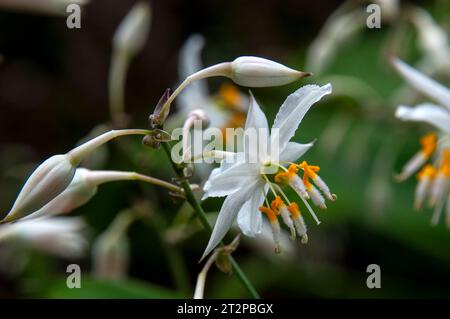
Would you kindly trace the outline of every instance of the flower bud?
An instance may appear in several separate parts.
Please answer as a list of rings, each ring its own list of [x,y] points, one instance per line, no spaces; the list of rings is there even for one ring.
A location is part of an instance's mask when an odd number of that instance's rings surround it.
[[[292,69],[273,61],[258,57],[248,56],[244,56],[236,59],[231,63],[231,74],[230,78],[236,83],[243,86],[254,87],[264,87],[279,86],[291,83],[301,78],[312,75],[308,72],[303,72]]]
[[[76,168],[80,162],[99,147],[113,139],[120,136],[131,135],[146,135],[151,131],[135,129],[127,130],[113,130],[100,135],[71,150],[71,151],[65,154],[52,156],[41,164],[32,174],[24,185],[8,215],[0,223],[9,222],[28,215],[38,210],[48,203],[64,191],[70,184],[75,174]]]
[[[2,222],[9,222],[32,213],[46,204],[62,192],[70,183],[75,173],[75,166],[72,164],[70,155],[56,155],[51,157],[42,163],[32,174],[24,185],[8,215],[4,218]]]
[[[114,33],[113,44],[116,49],[125,51],[131,54],[135,54],[141,50],[144,45],[149,32],[151,16],[151,11],[149,5],[144,2],[139,2],[132,7],[132,8],[120,24],[115,34]]]

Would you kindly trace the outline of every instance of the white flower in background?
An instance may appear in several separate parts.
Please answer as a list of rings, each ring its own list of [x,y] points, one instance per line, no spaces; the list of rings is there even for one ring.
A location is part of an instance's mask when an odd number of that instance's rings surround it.
[[[92,249],[93,265],[93,271],[94,275],[100,278],[113,279],[120,279],[126,277],[128,271],[130,250],[127,232],[130,226],[136,218],[132,211],[126,209],[126,211],[119,213],[108,228],[102,233],[96,239]]]
[[[113,40],[113,51],[110,69],[109,82],[109,87],[110,111],[113,123],[117,125],[121,125],[126,124],[126,119],[124,107],[125,78],[132,58],[138,54],[143,48],[147,39],[150,30],[151,16],[151,10],[149,4],[145,2],[137,2],[131,9],[122,21],[115,32]]]
[[[425,122],[434,126],[438,131],[438,133],[430,133],[423,137],[420,141],[422,148],[404,167],[402,171],[397,177],[400,180],[404,180],[422,168],[418,175],[419,182],[416,189],[415,208],[420,209],[425,201],[428,197],[430,206],[434,208],[434,214],[432,220],[432,224],[437,224],[446,204],[446,222],[448,227],[450,227],[450,118],[450,90],[446,87],[436,82],[398,59],[394,59],[393,63],[396,69],[405,80],[418,91],[440,104],[424,103],[413,107],[401,105],[397,108],[396,115],[399,119],[406,121],[414,121]]]
[[[279,251],[279,244],[280,226],[277,216],[281,215],[284,222],[291,230],[291,234],[295,237],[295,229],[303,242],[307,242],[306,227],[298,206],[295,202],[290,202],[282,190],[279,184],[287,184],[296,191],[318,223],[317,218],[306,200],[311,198],[316,205],[326,209],[325,199],[311,182],[311,180],[320,188],[325,196],[331,200],[335,199],[326,185],[317,174],[318,166],[311,166],[304,162],[299,165],[292,163],[305,153],[313,145],[289,142],[309,108],[324,96],[331,93],[332,89],[331,84],[325,86],[309,85],[302,87],[288,97],[281,107],[276,117],[269,138],[269,129],[266,117],[255,100],[252,97],[245,126],[245,133],[257,130],[258,134],[258,146],[257,153],[254,152],[255,148],[248,139],[244,138],[244,152],[228,154],[222,162],[220,167],[213,170],[205,186],[205,198],[227,196],[220,211],[211,236],[203,257],[209,254],[217,245],[225,235],[236,219],[240,228],[245,235],[254,237],[261,231],[262,223],[261,212],[265,213],[271,223],[276,250]],[[266,195],[270,188],[274,198],[270,206]],[[302,179],[296,173],[301,169],[304,173]],[[277,148],[278,154],[267,151]],[[265,200],[267,206],[261,206]],[[286,169],[285,164],[292,164]],[[283,196],[284,202],[279,195]]]
[[[28,215],[40,209],[67,188],[71,182],[75,174],[76,168],[81,161],[102,145],[119,136],[132,135],[146,135],[150,132],[146,130],[131,129],[129,130],[113,130],[96,137],[73,149],[65,154],[52,156],[40,165],[36,169],[28,179],[19,194],[12,208],[6,217],[1,221],[2,223],[9,222]]]
[[[82,257],[87,247],[87,242],[82,232],[87,226],[81,218],[71,217],[56,217],[52,218],[26,221],[21,221],[14,223],[0,226],[0,244],[23,246],[42,251],[62,257],[69,258],[77,258]]]
[[[22,219],[29,219],[41,217],[47,217],[57,215],[66,214],[83,205],[93,198],[97,192],[99,185],[110,182],[117,181],[140,181],[165,187],[175,192],[179,192],[180,188],[174,185],[158,179],[148,176],[133,172],[120,171],[90,170],[83,168],[78,168],[70,185],[61,193],[41,208]]]

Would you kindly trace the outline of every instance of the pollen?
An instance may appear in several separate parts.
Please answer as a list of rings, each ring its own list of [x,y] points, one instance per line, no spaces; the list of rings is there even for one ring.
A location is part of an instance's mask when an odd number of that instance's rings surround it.
[[[301,215],[301,213],[297,204],[298,203],[292,202],[288,207],[288,209],[294,219],[296,219],[300,217]]]
[[[277,183],[281,183],[288,184],[295,175],[296,177],[296,175],[298,171],[297,165],[293,164],[291,164],[288,169],[287,171],[283,171],[275,175],[275,182]]]
[[[437,144],[437,137],[435,133],[431,133],[427,134],[421,138],[420,143],[422,147],[422,153],[428,158],[432,155],[436,148]]]
[[[417,178],[420,180],[422,180],[426,178],[429,179],[433,179],[435,176],[437,172],[436,168],[433,165],[429,164],[425,166],[424,166],[421,171],[417,174]]]
[[[317,175],[317,171],[318,173],[320,171],[320,167],[315,165],[310,165],[305,161],[302,162],[302,163],[297,166],[302,169],[304,172],[303,180],[304,180],[306,186],[306,182],[308,179],[312,179],[312,180],[316,179]]]
[[[441,157],[441,161],[439,169],[439,173],[444,176],[446,177],[450,177],[450,149],[445,149],[442,153]]]
[[[268,207],[262,206],[258,208],[261,213],[267,214],[266,215],[271,223],[273,223],[277,221],[277,212],[270,208]]]
[[[282,208],[286,206],[284,202],[283,201],[280,196],[276,196],[276,198],[271,202],[271,206],[272,210],[277,211],[278,211]]]
[[[232,108],[236,108],[239,104],[241,100],[241,95],[238,89],[234,85],[227,83],[221,85],[219,91],[218,95],[228,107]]]

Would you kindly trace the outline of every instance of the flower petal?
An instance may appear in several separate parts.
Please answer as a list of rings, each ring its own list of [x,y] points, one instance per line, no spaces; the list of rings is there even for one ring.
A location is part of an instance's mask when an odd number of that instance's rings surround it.
[[[264,181],[260,181],[260,186],[257,187],[264,191],[259,192],[255,191],[252,195],[250,199],[246,201],[238,213],[237,218],[237,222],[241,230],[245,235],[250,237],[254,237],[261,232],[262,226],[262,216],[258,209],[262,204],[268,190],[268,186],[264,187],[265,183]]]
[[[395,58],[392,63],[396,69],[405,80],[412,86],[417,90],[426,95],[440,104],[445,106],[450,110],[450,90],[446,87],[439,83],[405,63],[399,59]]]
[[[257,179],[259,171],[259,166],[256,164],[250,164],[244,162],[233,166],[225,171],[220,171],[220,168],[214,170],[204,187],[205,194],[203,197],[203,199],[210,197],[220,197],[229,195],[235,192],[250,181]]]
[[[246,121],[245,126],[245,132],[243,138],[244,152],[253,156],[260,153],[259,152],[267,150],[269,131],[268,123],[267,119],[265,115],[251,93],[250,94],[250,103]]]
[[[293,162],[300,158],[303,154],[307,152],[314,144],[315,143],[302,144],[294,142],[288,142],[286,146],[282,153],[280,155],[280,161],[287,162]]]
[[[414,121],[425,122],[429,123],[446,132],[450,132],[450,113],[443,108],[439,106],[432,104],[428,103],[424,103],[414,107],[404,106],[402,105],[397,108],[396,113],[396,117],[403,120],[408,121]]]
[[[297,129],[303,118],[312,105],[318,101],[324,96],[332,92],[332,88],[331,84],[327,84],[321,87],[316,85],[305,85],[287,97],[287,98],[280,108],[279,112],[276,116],[272,130],[272,135],[275,134],[273,128],[277,128],[279,136],[279,151],[282,152],[291,138],[293,137]]]
[[[224,202],[220,211],[217,219],[212,233],[207,246],[203,254],[202,259],[208,255],[219,243],[228,231],[232,225],[236,217],[242,206],[249,197],[255,192],[261,192],[261,190],[257,188],[260,187],[259,180],[244,187],[239,191],[232,194],[227,197]]]

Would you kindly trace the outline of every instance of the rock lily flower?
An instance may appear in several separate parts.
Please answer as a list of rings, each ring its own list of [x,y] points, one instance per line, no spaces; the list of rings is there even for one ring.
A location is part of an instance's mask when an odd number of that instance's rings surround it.
[[[12,208],[6,217],[1,221],[2,223],[9,222],[28,215],[38,210],[64,191],[71,182],[75,174],[76,168],[81,161],[102,145],[117,137],[127,135],[146,135],[152,132],[147,130],[131,129],[126,130],[114,130],[107,132],[92,139],[64,154],[52,156],[41,164],[32,174],[28,179],[19,194]]]
[[[416,209],[420,209],[428,196],[430,206],[434,208],[434,213],[432,219],[432,224],[437,224],[446,205],[446,223],[450,229],[450,114],[450,90],[398,59],[394,59],[393,64],[400,75],[412,86],[417,90],[440,104],[424,103],[413,107],[401,105],[397,108],[396,115],[399,119],[406,121],[414,121],[425,122],[434,126],[438,131],[438,133],[430,133],[424,136],[420,141],[421,149],[411,160],[406,163],[401,173],[396,176],[398,180],[403,181],[421,169],[417,176],[419,181],[417,185],[415,197],[415,205]]]
[[[210,239],[203,256],[204,257],[212,251],[225,235],[236,219],[240,228],[245,235],[252,237],[260,233],[262,225],[262,218],[261,213],[265,213],[271,224],[276,251],[279,251],[280,224],[278,220],[279,214],[294,238],[296,232],[305,244],[307,241],[306,226],[297,203],[291,202],[282,190],[281,185],[287,183],[299,196],[316,221],[320,223],[306,199],[311,198],[314,203],[322,208],[326,208],[324,198],[316,187],[320,188],[327,199],[334,200],[335,196],[329,193],[329,189],[323,181],[317,174],[319,167],[310,165],[306,162],[299,164],[292,163],[304,154],[313,144],[302,144],[290,142],[303,118],[312,105],[317,102],[324,96],[331,93],[332,85],[328,84],[321,87],[316,85],[307,85],[302,87],[288,97],[281,107],[274,121],[270,134],[267,120],[265,115],[252,96],[244,132],[244,148],[243,152],[225,154],[220,167],[213,170],[204,188],[205,192],[204,198],[227,196],[220,211]],[[257,150],[245,136],[253,131],[258,131]],[[274,198],[270,204],[267,195],[269,188]],[[297,175],[298,171],[303,171],[303,179]],[[275,148],[279,152],[272,152]],[[283,165],[291,164],[287,168]]]

